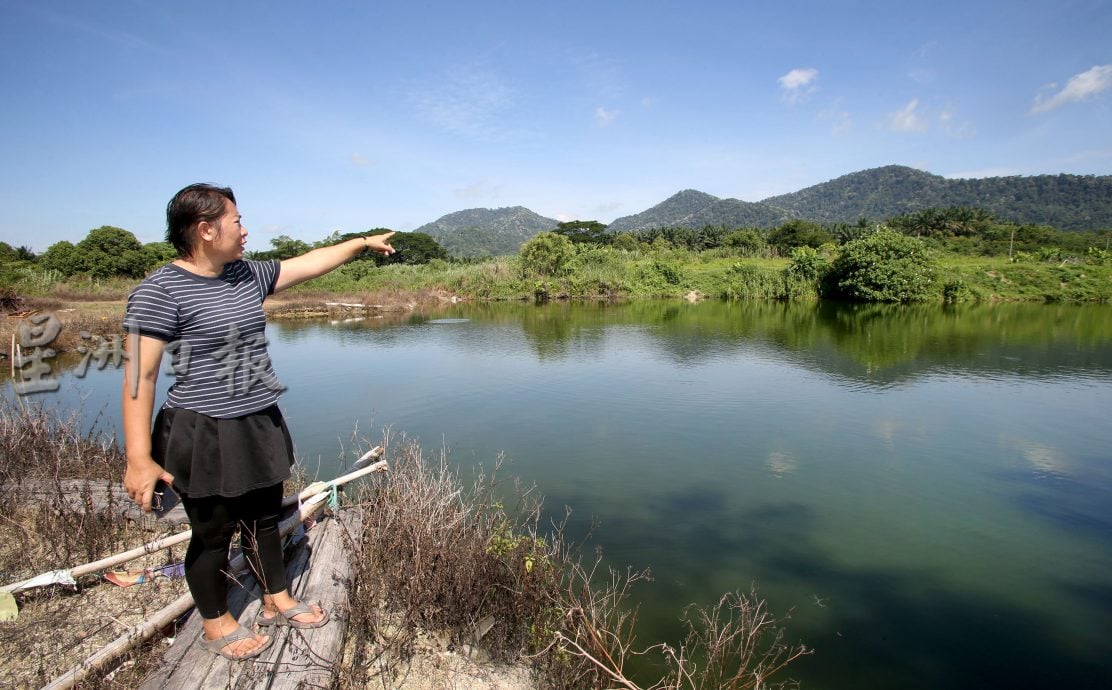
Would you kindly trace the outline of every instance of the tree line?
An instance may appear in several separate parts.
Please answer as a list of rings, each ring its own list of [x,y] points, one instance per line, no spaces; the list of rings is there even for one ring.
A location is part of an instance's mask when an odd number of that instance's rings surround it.
[[[795,219],[770,229],[708,226],[698,229],[683,227],[664,227],[613,234],[606,232],[606,226],[596,221],[573,221],[560,223],[554,231],[575,243],[606,245],[629,250],[662,245],[694,251],[703,251],[721,248],[736,250],[743,255],[789,256],[796,247],[820,248],[826,245],[842,245],[865,236],[879,227],[885,227],[903,234],[923,239],[933,248],[959,254],[975,256],[1014,256],[1048,251],[1084,255],[1092,248],[1109,251],[1112,230],[1093,232],[1062,231],[1046,225],[1016,223],[1001,219],[989,211],[971,207],[933,208],[890,218],[878,223],[862,217],[855,223],[824,223]]]
[[[128,230],[111,226],[103,226],[89,231],[85,238],[75,244],[68,241],[58,241],[38,256],[27,246],[14,247],[0,241],[0,284],[12,284],[22,269],[35,269],[57,273],[61,277],[85,276],[98,279],[118,278],[141,278],[154,269],[177,258],[176,250],[167,242],[142,243]],[[391,241],[397,253],[387,257],[372,253],[360,256],[355,261],[369,261],[379,265],[391,263],[421,264],[436,259],[448,260],[448,253],[430,236],[423,233],[398,233]],[[270,240],[271,249],[247,252],[245,257],[260,260],[293,258],[310,250],[366,235],[388,232],[385,228],[377,228],[361,233],[335,233],[311,244],[282,234]]]
[[[922,241],[927,248],[968,256],[1007,256],[1014,261],[1037,260],[1069,261],[1070,257],[1085,257],[1103,262],[1109,255],[1112,231],[1088,232],[1061,231],[1047,225],[1023,224],[1003,220],[990,212],[972,206],[922,210],[876,223],[862,217],[855,223],[824,223],[794,219],[773,228],[707,226],[700,229],[669,227],[618,233],[609,232],[606,224],[593,220],[578,220],[559,223],[552,233],[573,245],[609,247],[620,250],[679,249],[695,252],[719,250],[735,257],[798,258],[804,248],[831,257],[836,249],[875,233],[880,228]],[[13,285],[30,271],[47,271],[59,277],[85,276],[97,279],[140,278],[177,255],[167,242],[141,243],[131,232],[111,225],[90,230],[76,245],[66,240],[54,244],[38,256],[26,246],[14,247],[0,241],[0,285]],[[443,245],[423,232],[397,233],[391,242],[399,252],[389,257],[369,253],[356,259],[357,265],[424,264],[434,260],[470,263],[474,260],[453,259]],[[310,250],[367,234],[386,232],[385,228],[374,228],[362,233],[334,233],[312,244],[283,234],[269,240],[270,248],[248,252],[247,257],[261,260],[290,258]]]

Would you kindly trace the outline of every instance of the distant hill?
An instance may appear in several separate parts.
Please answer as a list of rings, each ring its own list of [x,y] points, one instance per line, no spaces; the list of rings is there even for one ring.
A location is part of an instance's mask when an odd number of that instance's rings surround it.
[[[555,229],[559,223],[554,219],[543,217],[524,207],[518,206],[498,209],[475,208],[448,214],[415,230],[430,235],[454,257],[478,257],[508,255],[517,253],[524,242],[538,233]]]
[[[735,227],[772,227],[777,226],[793,218],[791,214],[783,210],[766,204],[748,202],[732,199],[723,199],[685,219],[683,225],[696,228],[708,226]]]
[[[877,221],[930,208],[967,206],[987,209],[1003,219],[1021,223],[1046,224],[1061,230],[1094,230],[1112,227],[1112,176],[1045,175],[1000,177],[976,179],[949,179],[904,166],[887,166],[853,173],[793,193],[768,198],[759,203],[782,209],[796,217],[822,222],[853,222],[862,217]]]
[[[679,192],[663,202],[641,213],[616,219],[607,227],[610,233],[629,232],[667,227],[680,227],[701,228],[707,226],[742,227],[773,227],[791,219],[792,215],[786,211],[763,204],[746,202],[735,199],[724,199],[691,189]]]
[[[927,209],[965,206],[986,209],[1002,219],[1027,224],[1046,224],[1060,230],[1096,230],[1112,228],[1112,176],[1045,175],[965,179],[950,179],[908,167],[894,165],[856,172],[788,194],[771,197],[755,203],[721,198],[692,189],[685,190],[640,213],[615,219],[607,228],[612,233],[671,227],[701,228],[707,226],[774,228],[793,217],[825,223],[854,223],[863,217],[874,222]],[[521,206],[497,209],[472,209],[456,212],[416,229],[433,237],[454,257],[476,257],[515,254],[524,242],[539,232],[553,230],[559,223]]]
[[[686,219],[712,206],[720,200],[718,197],[695,190],[688,189],[680,192],[647,210],[637,214],[616,219],[607,227],[610,233],[628,232],[652,228],[677,227]]]

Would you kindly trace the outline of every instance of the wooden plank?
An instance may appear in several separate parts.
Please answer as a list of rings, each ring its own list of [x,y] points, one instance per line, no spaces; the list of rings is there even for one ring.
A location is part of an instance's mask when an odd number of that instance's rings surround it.
[[[271,648],[258,658],[243,662],[234,662],[212,654],[200,647],[201,617],[193,614],[178,632],[177,641],[165,655],[161,668],[142,685],[143,689],[242,688],[277,688],[320,687],[331,685],[333,663],[341,652],[346,626],[352,557],[346,546],[345,534],[357,535],[361,522],[360,508],[340,510],[339,519],[324,519],[307,533],[308,539],[298,546],[287,566],[287,580],[290,591],[300,600],[320,604],[333,615],[329,624],[316,630],[300,630],[286,627],[265,629],[274,639]],[[228,600],[229,610],[246,627],[252,625],[261,607],[261,590],[252,577],[241,576],[238,584],[230,586]]]
[[[270,685],[270,690],[295,690],[306,687],[327,687],[331,685],[334,673],[333,669],[341,654],[347,627],[352,568],[357,555],[350,552],[349,545],[353,538],[357,545],[362,523],[361,509],[357,507],[341,511],[339,519],[331,520],[325,526],[325,533],[317,544],[312,555],[313,563],[299,584],[298,598],[309,603],[318,603],[331,614],[331,620],[322,628],[303,630],[290,629],[286,644]]]
[[[18,491],[27,498],[48,504],[62,502],[72,511],[84,513],[90,505],[94,512],[114,514],[139,523],[144,527],[155,529],[181,525],[189,522],[180,503],[160,517],[152,513],[143,513],[139,507],[132,502],[121,483],[95,479],[85,480],[62,479],[57,481],[57,485],[30,482],[14,486],[9,484],[5,489]]]

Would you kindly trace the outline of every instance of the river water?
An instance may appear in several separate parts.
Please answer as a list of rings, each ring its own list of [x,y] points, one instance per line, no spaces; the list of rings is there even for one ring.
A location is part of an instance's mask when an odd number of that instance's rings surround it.
[[[375,442],[387,426],[395,439],[410,436],[464,468],[508,458],[507,472],[537,486],[554,514],[571,506],[573,536],[597,522],[593,538],[614,566],[650,567],[655,580],[635,588],[641,642],[680,641],[683,606],[713,603],[724,592],[756,586],[775,612],[791,613],[787,637],[815,649],[786,672],[808,688],[1112,687],[1112,317],[1108,306],[1002,305],[960,308],[667,302],[626,305],[457,305],[449,311],[397,319],[277,322],[268,327],[272,358],[287,390],[282,403],[303,462],[331,477],[355,430]],[[118,425],[119,372],[110,368],[81,377],[63,373],[60,392],[33,396],[45,404],[78,407],[111,429]]]

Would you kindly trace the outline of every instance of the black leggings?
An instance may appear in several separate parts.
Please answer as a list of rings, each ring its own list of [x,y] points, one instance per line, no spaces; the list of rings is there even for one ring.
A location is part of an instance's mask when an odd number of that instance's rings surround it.
[[[227,611],[226,594],[229,546],[237,527],[241,528],[241,548],[253,573],[266,593],[272,594],[286,589],[285,571],[278,525],[282,499],[282,483],[254,490],[237,497],[214,496],[197,498],[182,497],[182,503],[193,530],[185,558],[185,577],[198,610],[204,619],[218,618]]]

